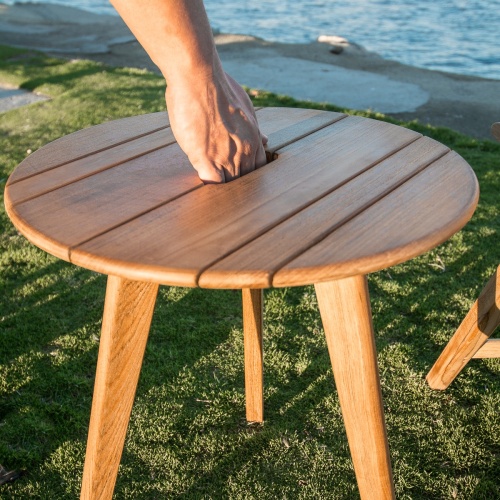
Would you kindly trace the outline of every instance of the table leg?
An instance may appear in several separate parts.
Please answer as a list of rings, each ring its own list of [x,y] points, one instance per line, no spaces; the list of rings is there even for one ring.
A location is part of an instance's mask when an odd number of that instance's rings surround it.
[[[158,285],[131,281],[109,275],[107,287],[90,423],[81,494],[81,499],[111,499],[115,483],[146,344],[158,289]]]
[[[263,322],[262,318],[263,314],[263,293],[262,289],[242,289],[243,312],[244,347],[245,369],[246,415],[247,421],[252,422],[263,422],[263,349],[262,342]]]
[[[427,382],[432,389],[445,390],[473,357],[481,357],[480,350],[486,343],[500,323],[500,266],[489,281],[453,336],[448,343],[426,377]]]
[[[381,393],[367,281],[364,275],[315,285],[319,305],[348,440],[361,498],[370,500],[394,498],[394,490]]]

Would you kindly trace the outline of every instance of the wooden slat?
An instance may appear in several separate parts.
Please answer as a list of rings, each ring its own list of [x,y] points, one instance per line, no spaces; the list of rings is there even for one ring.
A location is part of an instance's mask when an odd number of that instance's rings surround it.
[[[184,286],[196,286],[199,272],[261,234],[377,162],[419,138],[419,134],[393,125],[357,117],[349,117],[325,128],[279,151],[279,158],[267,166],[226,185],[209,185],[185,195],[174,203],[163,206],[127,224],[72,250],[71,261],[79,265],[103,272],[146,281],[154,281]]]
[[[488,358],[500,358],[500,339],[489,339],[478,351],[473,357],[474,359],[481,358],[481,359]]]
[[[67,247],[76,245],[123,223],[176,197],[201,185],[187,159],[178,148],[160,150],[154,154],[147,153],[174,142],[173,134],[169,128],[118,145],[23,179],[9,186],[6,192],[6,206],[16,225],[30,240],[45,250],[67,260],[70,256]],[[289,114],[278,108],[276,114],[266,110],[257,110],[261,124],[269,139],[269,146],[273,152],[282,144],[293,140],[295,136],[303,137],[332,122],[336,121],[346,115],[312,110],[291,110]],[[94,136],[89,129],[80,132],[91,141]],[[47,155],[38,152],[34,155],[44,161]],[[119,120],[114,124],[120,128],[126,125]],[[21,164],[17,170],[23,170],[26,166]],[[131,157],[137,160],[127,162]],[[130,120],[134,125],[135,118]],[[74,133],[71,138],[77,139]]]
[[[12,219],[24,221],[36,221],[36,226],[18,227],[25,236],[41,248],[65,260],[69,260],[68,248],[76,245],[102,233],[185,193],[203,185],[187,158],[176,143],[170,146],[127,162],[119,166],[89,177],[19,205],[12,209],[16,216]]]
[[[256,113],[261,131],[268,136],[269,140],[266,150],[271,155],[287,145],[323,128],[328,125],[332,124],[346,117],[346,114],[316,110],[295,108],[263,108]]]
[[[285,266],[274,275],[273,286],[291,286],[369,273],[408,260],[440,244],[461,228],[471,217],[477,203],[479,192],[476,178],[468,164],[456,153],[450,152],[422,172],[328,236],[319,243]]]
[[[167,112],[160,112],[121,119],[94,126],[65,136],[47,144],[25,159],[16,169],[10,177],[7,185],[12,184],[20,180],[92,154],[113,146],[133,139],[141,135],[148,134],[168,126],[169,121]]]
[[[68,163],[17,182],[8,188],[8,203],[14,205],[49,192],[127,161],[151,152],[175,142],[171,128],[167,128],[121,144],[117,147],[111,147],[102,151]]]
[[[175,142],[173,132],[168,128],[120,143],[116,146],[112,145],[101,151],[97,151],[83,157],[43,171],[39,174],[33,174],[9,187],[7,203],[13,205],[41,195],[84,178],[121,163]],[[299,109],[287,114],[285,108],[265,108],[257,111],[263,130],[269,138],[268,152],[272,153],[285,144],[291,141],[309,134],[346,116],[338,113],[327,113],[316,110]],[[94,138],[93,128],[80,131],[82,139],[71,133],[71,137],[77,146],[65,148],[65,144],[60,144],[56,141],[50,145],[54,148],[61,149],[61,157],[67,156],[67,150],[77,152],[79,144],[87,138],[90,143]],[[40,151],[35,155],[38,160],[40,169],[46,160],[51,165],[47,158],[48,151]],[[20,172],[26,169],[26,165],[21,164],[15,172]],[[131,130],[137,130],[135,117],[132,121]],[[114,122],[117,128],[123,128],[120,119]],[[155,122],[156,115],[152,115],[151,122]],[[145,120],[142,116],[136,118],[141,118],[140,123]],[[162,113],[164,119],[169,117]],[[101,129],[101,125],[94,128]],[[121,136],[116,132],[114,136]]]
[[[274,272],[328,235],[332,230],[370,205],[428,165],[448,152],[448,148],[429,138],[420,139],[378,164],[299,213],[261,236],[203,272],[199,280],[199,287],[239,287],[254,286],[269,287]]]

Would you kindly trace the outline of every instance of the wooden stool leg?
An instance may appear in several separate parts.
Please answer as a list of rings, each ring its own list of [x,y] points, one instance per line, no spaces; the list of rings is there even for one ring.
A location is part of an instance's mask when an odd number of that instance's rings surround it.
[[[246,415],[247,421],[252,422],[263,422],[263,348],[262,344],[263,322],[263,293],[262,289],[242,289],[243,312],[244,347],[245,369]]]
[[[315,285],[319,305],[343,416],[350,449],[361,498],[372,500],[394,498],[394,487],[386,431],[379,377],[367,281],[365,276],[354,277]]]
[[[158,289],[158,284],[142,283],[109,276],[107,287],[91,415],[81,494],[81,499],[111,499],[113,492],[142,362]]]
[[[489,281],[453,336],[427,375],[426,380],[432,389],[445,390],[458,375],[471,358],[492,357],[496,355],[488,349],[497,344],[491,341],[491,345],[486,346],[488,339],[500,323],[500,266]]]

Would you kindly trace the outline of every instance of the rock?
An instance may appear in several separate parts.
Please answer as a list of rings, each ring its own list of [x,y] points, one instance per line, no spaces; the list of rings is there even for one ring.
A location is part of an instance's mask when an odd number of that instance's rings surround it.
[[[62,5],[48,4],[25,3],[10,5],[0,4],[0,43],[16,47],[35,47],[39,50],[51,54],[109,54],[111,46],[135,41],[135,38],[120,17],[111,15],[101,15]]]
[[[334,35],[320,35],[317,40],[318,42],[323,43],[327,43],[336,46],[345,46],[350,45],[350,44],[348,40],[342,37]]]
[[[344,48],[340,45],[332,45],[332,46],[329,51],[330,51],[330,53],[337,55],[341,54],[344,50]]]
[[[344,50],[346,48],[350,46],[350,42],[346,39],[342,37],[334,35],[320,35],[317,40],[320,44],[321,43],[329,44],[331,47],[329,51],[331,53],[337,55],[341,54]]]
[[[26,25],[26,24],[45,25],[53,26],[63,23],[83,25],[92,25],[106,23],[118,17],[104,14],[96,14],[73,7],[47,3],[15,3],[11,5],[0,4],[0,13],[4,22]]]

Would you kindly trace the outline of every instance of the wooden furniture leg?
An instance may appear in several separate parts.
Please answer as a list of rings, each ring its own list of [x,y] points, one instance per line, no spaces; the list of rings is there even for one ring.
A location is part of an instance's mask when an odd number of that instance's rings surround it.
[[[500,340],[488,340],[500,322],[500,265],[462,322],[427,375],[426,380],[432,389],[445,390],[457,376],[471,358],[500,357]]]
[[[246,417],[248,422],[263,422],[263,348],[262,344],[263,322],[263,293],[262,289],[242,289],[243,313],[244,347],[245,382],[246,402]]]
[[[316,284],[316,292],[324,328],[350,449],[361,498],[365,500],[377,500],[394,498],[394,489],[382,400],[367,281],[365,276],[357,276],[340,280]]]
[[[100,499],[111,499],[113,492],[139,376],[158,289],[158,285],[127,280],[109,275],[107,287],[90,423],[81,494],[81,499],[89,500]]]
[[[492,135],[494,136],[496,140],[500,141],[500,122],[497,122],[493,124],[491,128]]]

